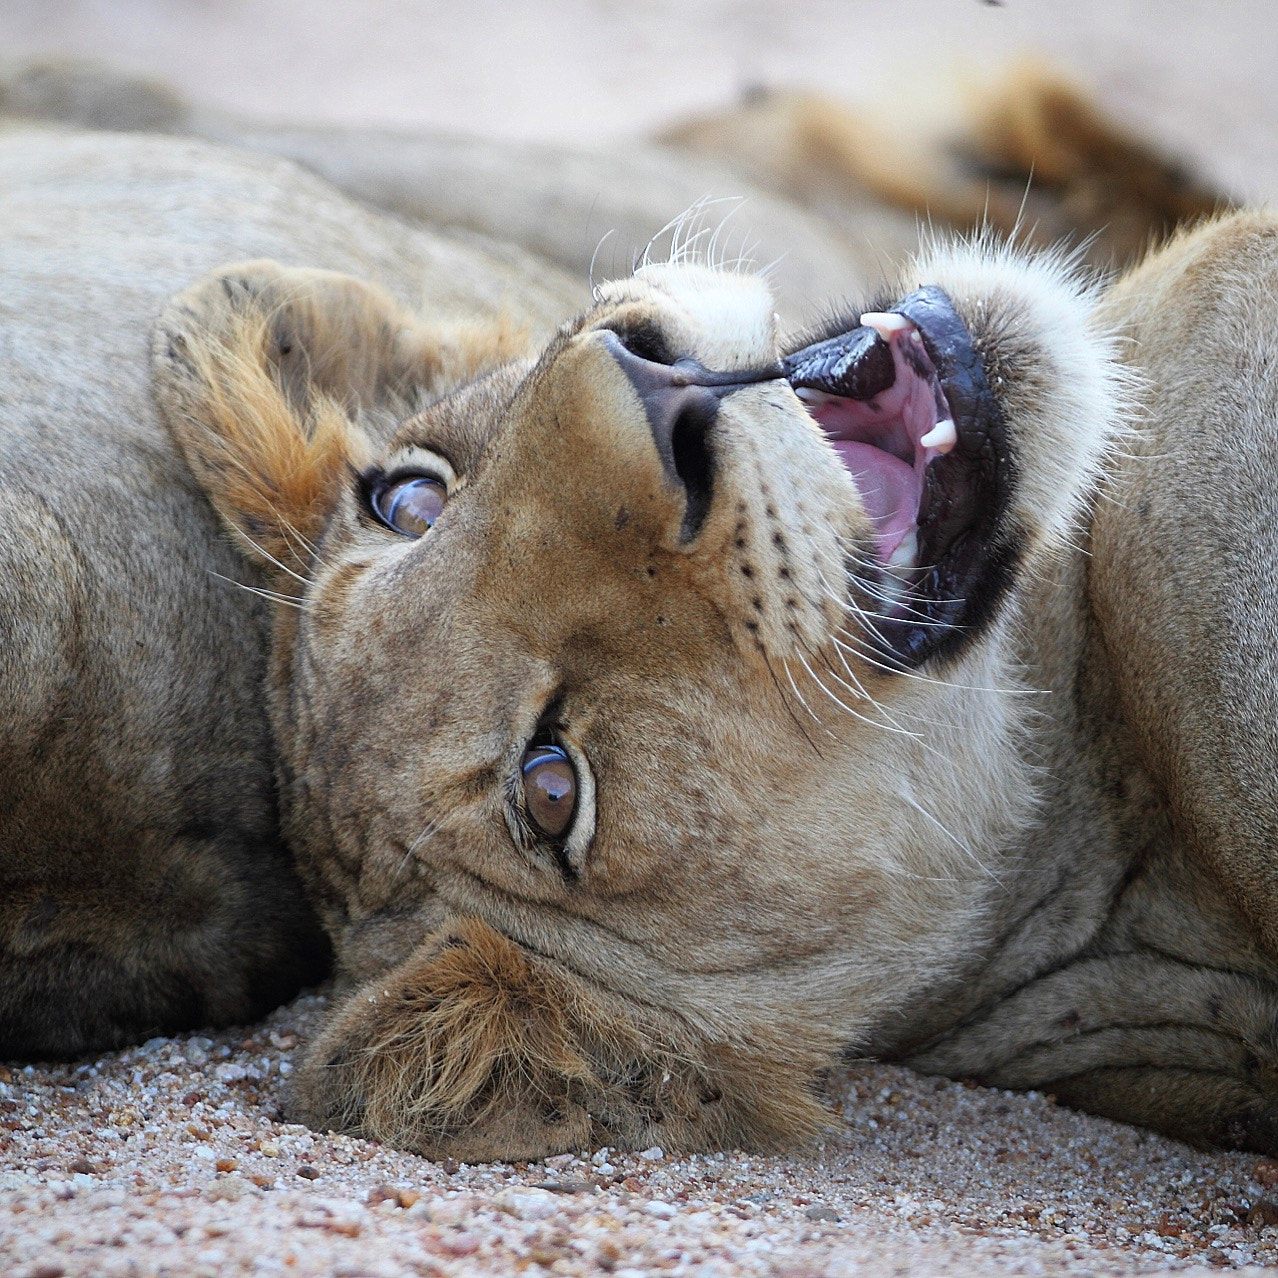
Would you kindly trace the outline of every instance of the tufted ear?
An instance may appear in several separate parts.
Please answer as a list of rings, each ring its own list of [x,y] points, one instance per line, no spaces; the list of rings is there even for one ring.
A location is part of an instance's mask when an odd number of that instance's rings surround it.
[[[266,260],[223,267],[172,300],[158,321],[153,342],[153,374],[158,404],[194,475],[227,525],[275,570],[278,589],[294,595],[292,572],[304,576],[310,552],[332,509],[345,475],[369,461],[377,433],[485,366],[505,361],[524,351],[524,337],[502,321],[469,325],[430,325],[407,313],[382,291],[349,276],[326,271],[285,268]]]

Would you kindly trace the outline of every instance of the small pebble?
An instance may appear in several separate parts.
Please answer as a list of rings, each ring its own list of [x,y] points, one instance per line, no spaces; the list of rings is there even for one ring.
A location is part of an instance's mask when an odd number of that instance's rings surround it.
[[[806,1209],[804,1214],[807,1219],[814,1221],[838,1222],[842,1219],[839,1213],[827,1207],[817,1206],[811,1206]]]
[[[1278,1204],[1271,1200],[1262,1199],[1253,1204],[1246,1216],[1246,1223],[1254,1228],[1278,1225]]]
[[[562,1194],[576,1194],[591,1190],[595,1187],[594,1182],[581,1179],[565,1179],[561,1180],[533,1182],[533,1187],[551,1192]]]

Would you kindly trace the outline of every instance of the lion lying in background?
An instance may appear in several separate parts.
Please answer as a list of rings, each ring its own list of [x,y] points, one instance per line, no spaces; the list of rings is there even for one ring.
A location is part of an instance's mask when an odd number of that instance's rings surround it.
[[[820,1125],[820,1072],[849,1051],[1025,1088],[1196,1140],[1275,1151],[1274,608],[1255,566],[1273,559],[1274,375],[1266,322],[1278,285],[1273,220],[1243,213],[1180,236],[1101,294],[1068,257],[1003,248],[992,237],[932,246],[891,285],[797,336],[780,329],[764,282],[699,259],[695,229],[661,262],[594,289],[515,249],[411,226],[358,206],[287,163],[190,141],[12,128],[0,147],[6,293],[0,553],[3,800],[0,816],[0,1052],[70,1055],[167,1029],[253,1017],[337,960],[337,1003],[297,1082],[299,1115],[438,1155],[524,1158],[591,1145],[780,1145]]]

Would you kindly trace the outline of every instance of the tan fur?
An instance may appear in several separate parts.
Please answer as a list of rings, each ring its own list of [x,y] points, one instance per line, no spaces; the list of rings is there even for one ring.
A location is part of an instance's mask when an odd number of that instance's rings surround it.
[[[987,225],[1047,247],[1066,239],[1086,243],[1089,259],[1102,265],[1131,263],[1180,225],[1222,211],[1229,200],[1102,112],[1082,90],[1051,68],[1028,61],[965,91],[947,83],[938,103],[912,90],[907,111],[859,109],[855,112],[833,97],[800,91],[761,92],[740,107],[688,121],[666,132],[663,139],[682,148],[729,156],[757,183],[803,201],[857,234],[876,227],[877,201],[918,211],[938,223],[965,226]]]
[[[209,492],[220,515],[270,564],[284,569],[275,582],[281,591],[294,594],[312,542],[322,533],[344,472],[367,462],[369,446],[360,433],[350,430],[346,412],[364,406],[397,406],[404,412],[418,394],[433,394],[470,378],[478,369],[509,360],[526,349],[526,335],[503,314],[488,321],[425,326],[400,309],[385,292],[331,272],[282,273],[273,263],[245,263],[253,287],[250,310],[239,307],[231,294],[246,284],[223,277],[216,283],[218,327],[209,332],[210,302],[192,301],[190,321],[201,328],[201,342],[189,348],[182,333],[174,335],[175,357],[190,359],[204,393],[188,409],[199,414],[202,431],[177,430],[188,466]],[[172,414],[188,410],[179,382]]]
[[[590,1147],[608,1139],[620,1126],[634,1143],[661,1136],[693,1149],[744,1140],[754,1147],[781,1148],[819,1129],[822,1114],[805,1080],[819,1061],[805,1060],[781,1043],[755,1043],[750,1051],[708,1050],[673,1019],[635,1008],[628,1019],[613,999],[603,1001],[572,973],[533,957],[477,919],[462,918],[422,942],[412,957],[355,990],[311,1052],[326,1064],[310,1085],[319,1091],[309,1102],[313,1120],[442,1156],[463,1142],[470,1158],[539,1158],[549,1142],[565,1148]],[[738,1088],[741,1078],[751,1084],[744,1096]]]
[[[586,295],[543,263],[372,215],[293,168],[187,142],[14,132],[0,149],[0,228],[28,266],[9,282],[22,314],[0,465],[0,584],[7,812],[0,911],[0,1039],[11,1052],[73,1051],[165,1027],[254,1014],[256,982],[314,939],[288,865],[270,843],[275,818],[337,959],[336,1005],[298,1076],[295,1113],[442,1157],[532,1157],[585,1145],[778,1146],[814,1131],[822,1071],[849,1051],[1028,1088],[1195,1139],[1278,1151],[1278,971],[1272,931],[1273,609],[1256,563],[1273,563],[1274,388],[1264,322],[1278,289],[1271,219],[1241,214],[1179,239],[1104,295],[1070,261],[978,240],[938,243],[904,266],[879,306],[927,283],[945,288],[971,336],[1007,428],[1016,477],[997,531],[1016,552],[1005,590],[955,650],[904,674],[885,669],[873,642],[879,604],[854,566],[872,531],[854,484],[786,383],[765,377],[788,338],[763,281],[678,253]],[[615,350],[628,342],[678,366],[742,378],[716,402],[708,507],[688,534],[689,479],[662,461],[650,415]],[[532,836],[519,804],[519,760],[549,715],[579,774],[578,813],[561,848]],[[365,504],[370,482],[429,466],[450,491],[438,524],[418,540],[381,526]],[[98,237],[67,278],[101,282],[72,315],[47,283],[79,200],[95,210]],[[80,173],[74,194],[22,203],[48,171]],[[279,976],[278,998],[320,966],[315,954]]]
[[[778,310],[789,325],[808,322],[815,310],[875,287],[917,244],[919,223],[967,230],[987,225],[1036,245],[1083,244],[1088,260],[1105,268],[1130,264],[1179,225],[1230,207],[1230,198],[1111,116],[1055,68],[1027,60],[969,84],[922,72],[898,85],[905,111],[894,101],[884,109],[800,90],[754,90],[742,101],[671,126],[652,139],[586,149],[370,128],[310,128],[244,120],[184,102],[172,89],[90,64],[33,62],[0,75],[0,109],[12,115],[123,130],[145,129],[207,138],[293,159],[357,198],[429,226],[464,227],[526,249],[577,276],[613,276],[627,269],[656,232],[660,256],[670,243],[659,229],[679,213],[709,199],[698,225],[708,232],[736,208],[722,230],[721,249],[767,264]]]

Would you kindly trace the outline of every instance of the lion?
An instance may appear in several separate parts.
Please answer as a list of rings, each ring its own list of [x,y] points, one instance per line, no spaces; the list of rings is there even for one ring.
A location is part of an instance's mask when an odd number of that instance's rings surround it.
[[[334,1009],[297,1074],[295,1115],[439,1157],[529,1159],[585,1146],[786,1147],[821,1128],[821,1076],[842,1056],[876,1057],[1001,1086],[1047,1088],[1063,1101],[1195,1141],[1275,1152],[1278,927],[1273,922],[1274,616],[1257,564],[1273,551],[1274,380],[1264,320],[1278,290],[1275,219],[1238,212],[1185,231],[1107,287],[1066,252],[1032,251],[989,235],[936,239],[886,284],[798,332],[779,319],[767,279],[701,254],[692,231],[667,256],[590,289],[541,258],[378,214],[283,161],[172,139],[13,128],[3,140],[7,379],[0,455],[3,731],[0,1053],[73,1055],[166,1029],[254,1017],[335,963]]]

